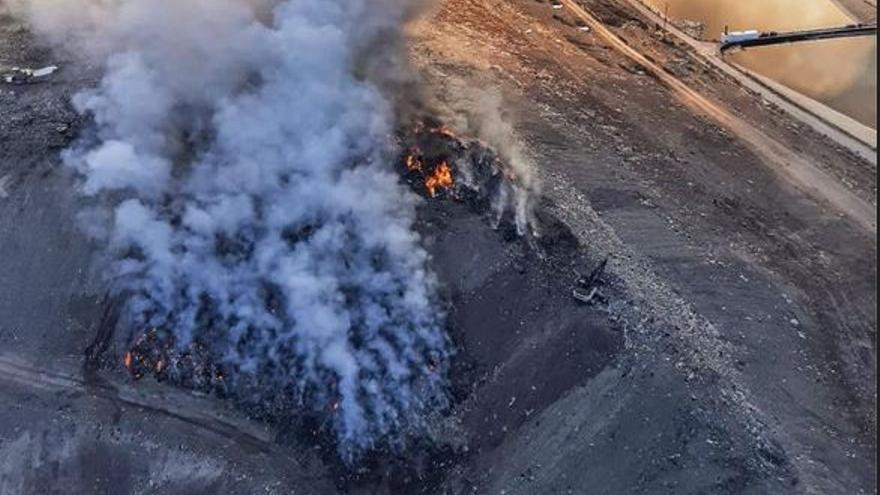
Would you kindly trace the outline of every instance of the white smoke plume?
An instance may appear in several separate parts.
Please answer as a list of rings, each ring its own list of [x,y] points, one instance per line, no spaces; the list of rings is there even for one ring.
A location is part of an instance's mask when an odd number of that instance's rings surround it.
[[[404,443],[401,431],[419,428],[427,411],[446,405],[445,378],[450,350],[426,254],[412,228],[416,198],[399,184],[391,169],[386,143],[395,126],[393,105],[369,72],[394,69],[401,24],[420,5],[402,0],[7,0],[12,10],[58,44],[103,61],[107,72],[98,87],[75,96],[75,108],[94,117],[95,135],[67,151],[64,159],[80,176],[82,192],[93,206],[89,230],[107,247],[108,277],[114,292],[126,296],[125,320],[134,333],[157,327],[171,334],[178,349],[200,341],[233,373],[227,378],[233,391],[249,401],[288,401],[323,418],[336,436],[342,458],[351,461],[370,448]]]
[[[534,215],[534,201],[540,194],[540,184],[534,172],[535,167],[530,156],[526,153],[510,119],[505,117],[503,110],[504,102],[499,92],[487,90],[474,90],[477,96],[469,114],[470,126],[476,128],[476,135],[485,141],[497,151],[516,179],[516,187],[512,188],[506,201],[508,205],[497,203],[496,209],[508,208],[513,211],[518,230],[522,234],[530,231],[537,235],[537,225]]]
[[[540,235],[534,214],[535,202],[541,193],[541,183],[535,172],[536,168],[532,158],[524,148],[522,142],[515,129],[511,116],[505,110],[505,101],[500,91],[491,87],[472,87],[459,83],[451,85],[448,91],[456,96],[450,101],[433,101],[432,106],[437,113],[455,129],[466,134],[475,136],[497,154],[509,174],[514,179],[505,182],[493,201],[493,209],[499,219],[506,212],[511,212],[519,235]]]

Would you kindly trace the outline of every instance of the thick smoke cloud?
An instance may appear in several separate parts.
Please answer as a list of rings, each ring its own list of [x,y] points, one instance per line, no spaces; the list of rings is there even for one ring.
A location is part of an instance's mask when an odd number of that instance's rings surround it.
[[[10,7],[53,41],[105,62],[106,74],[99,86],[74,97],[76,109],[94,117],[94,135],[66,152],[65,161],[79,173],[82,193],[93,207],[87,214],[89,229],[106,248],[107,271],[113,290],[126,298],[125,323],[135,333],[155,328],[169,335],[179,351],[198,342],[223,364],[231,390],[245,400],[287,402],[323,417],[338,439],[341,454],[349,461],[375,445],[398,445],[406,439],[398,432],[421,428],[426,412],[445,405],[445,375],[450,351],[435,293],[436,282],[413,228],[415,197],[403,189],[389,167],[388,138],[395,126],[392,99],[383,94],[381,77],[397,81],[400,25],[421,6],[405,0],[77,0],[13,0]]]

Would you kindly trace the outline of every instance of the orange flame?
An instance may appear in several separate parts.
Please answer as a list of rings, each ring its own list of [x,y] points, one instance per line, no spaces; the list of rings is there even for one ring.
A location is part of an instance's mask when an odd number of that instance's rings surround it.
[[[457,139],[457,137],[451,129],[444,125],[445,126],[435,127],[428,131],[434,134],[439,134],[451,139]]]
[[[123,359],[124,366],[130,371],[132,370],[133,358],[133,354],[129,351],[124,354]]]
[[[449,189],[453,186],[454,182],[451,168],[446,161],[443,161],[436,166],[432,175],[426,178],[425,185],[431,197],[435,197],[437,188]]]
[[[418,150],[413,150],[413,154],[407,155],[405,162],[408,171],[415,171],[422,172],[422,164],[420,159],[416,155]]]

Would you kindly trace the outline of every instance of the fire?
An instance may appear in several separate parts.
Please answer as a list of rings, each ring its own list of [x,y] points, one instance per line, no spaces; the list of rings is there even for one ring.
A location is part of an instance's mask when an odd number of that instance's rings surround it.
[[[445,126],[435,127],[428,131],[434,134],[439,134],[451,139],[457,139],[457,137],[451,129],[444,125]]]
[[[124,366],[130,371],[132,370],[133,358],[133,354],[129,351],[124,354],[123,359]]]
[[[453,178],[452,171],[448,163],[444,160],[436,166],[432,175],[426,178],[425,185],[431,197],[435,197],[437,188],[441,188],[448,189],[452,187],[454,183]]]
[[[434,149],[433,153],[423,154],[420,145],[413,144],[409,146],[403,158],[403,163],[407,172],[407,179],[411,184],[416,180],[421,180],[431,198],[436,197],[439,189],[451,190],[454,186],[453,171],[448,158],[441,159],[442,151],[438,153],[441,149],[448,149],[450,145],[447,140],[455,141],[459,145],[458,138],[452,129],[442,124],[430,126],[426,126],[424,122],[418,122],[411,131],[414,140],[428,143],[429,148]]]
[[[413,149],[410,154],[406,158],[405,163],[407,170],[421,172],[422,170],[422,162],[418,157],[419,149]]]

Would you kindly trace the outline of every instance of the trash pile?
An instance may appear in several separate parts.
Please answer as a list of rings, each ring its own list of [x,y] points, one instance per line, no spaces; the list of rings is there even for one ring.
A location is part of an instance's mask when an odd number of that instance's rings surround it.
[[[452,129],[433,119],[428,118],[403,133],[399,138],[400,146],[404,151],[400,159],[403,180],[417,193],[431,199],[449,199],[467,204],[472,211],[482,214],[489,213],[496,227],[508,223],[515,227],[522,223],[519,203],[527,200],[528,194],[511,167],[492,149],[485,143],[479,140],[460,137]]]

